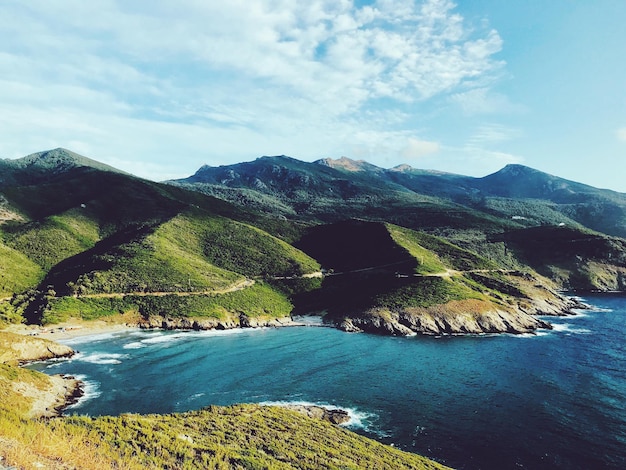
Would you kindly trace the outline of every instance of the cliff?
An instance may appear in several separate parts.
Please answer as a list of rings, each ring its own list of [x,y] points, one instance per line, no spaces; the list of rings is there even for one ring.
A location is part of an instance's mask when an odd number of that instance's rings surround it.
[[[44,360],[54,358],[69,357],[75,353],[71,348],[48,340],[26,336],[5,331],[0,331],[0,390],[2,394],[2,406],[0,412],[3,408],[20,410],[23,415],[28,418],[51,417],[60,415],[62,410],[82,395],[81,382],[73,377],[57,375],[51,376],[20,368],[16,364],[37,360]]]
[[[573,314],[573,309],[584,309],[588,307],[576,300],[565,297],[541,285],[536,285],[531,287],[532,297],[521,296],[499,304],[491,301],[475,299],[455,300],[426,307],[411,307],[395,309],[383,308],[376,308],[354,315],[347,315],[334,321],[335,325],[344,331],[355,332],[361,331],[399,336],[408,336],[417,334],[432,335],[503,333],[519,334],[532,333],[539,329],[552,329],[551,323],[536,316],[559,316]]]

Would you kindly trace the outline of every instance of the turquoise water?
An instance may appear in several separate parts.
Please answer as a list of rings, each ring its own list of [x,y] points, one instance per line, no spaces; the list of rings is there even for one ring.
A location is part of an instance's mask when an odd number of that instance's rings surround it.
[[[590,296],[585,299],[598,308],[577,316],[553,319],[555,330],[534,336],[430,337],[395,338],[363,334],[350,334],[327,328],[306,327],[215,332],[156,332],[132,331],[69,342],[81,354],[70,360],[31,365],[49,373],[66,373],[79,376],[87,383],[86,397],[67,412],[94,415],[129,412],[160,413],[195,409],[212,404],[225,405],[242,402],[306,402],[333,405],[351,410],[353,419],[350,425],[356,431],[406,450],[419,453],[460,469],[547,468],[574,469],[626,468],[626,296]]]

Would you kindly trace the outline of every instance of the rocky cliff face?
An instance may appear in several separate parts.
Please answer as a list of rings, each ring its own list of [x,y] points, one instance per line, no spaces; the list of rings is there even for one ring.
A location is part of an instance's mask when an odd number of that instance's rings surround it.
[[[24,362],[64,357],[69,357],[74,354],[74,350],[68,346],[44,339],[17,334],[5,331],[0,332],[0,363],[13,362]]]
[[[476,334],[493,333],[510,333],[515,334],[532,333],[539,329],[552,329],[550,323],[539,319],[534,315],[566,315],[572,313],[573,308],[586,308],[582,303],[559,296],[555,299],[525,300],[520,304],[501,309],[488,302],[473,300],[454,301],[425,308],[411,308],[395,311],[384,309],[375,309],[358,316],[347,316],[336,322],[336,326],[344,331],[355,332],[361,331],[398,336],[408,336],[417,334],[432,335]]]
[[[31,361],[73,356],[74,352],[70,347],[44,339],[4,331],[0,331],[0,362],[11,371],[4,379],[0,378],[0,388],[4,388],[3,400],[11,396],[18,396],[21,403],[27,404],[26,417],[33,418],[58,416],[64,408],[73,403],[83,394],[81,387],[82,383],[73,377],[57,375],[51,376],[38,373],[32,374],[27,374],[15,364]]]
[[[350,420],[349,412],[341,409],[328,408],[320,406],[313,405],[287,404],[282,406],[285,408],[292,410],[309,417],[330,422],[337,425],[348,423]]]
[[[223,330],[237,328],[274,327],[287,326],[293,323],[292,317],[273,318],[275,317],[249,317],[242,313],[239,317],[234,316],[227,319],[203,318],[173,318],[162,316],[151,316],[147,319],[139,321],[137,326],[146,329],[159,329],[172,330],[176,329],[187,330]]]

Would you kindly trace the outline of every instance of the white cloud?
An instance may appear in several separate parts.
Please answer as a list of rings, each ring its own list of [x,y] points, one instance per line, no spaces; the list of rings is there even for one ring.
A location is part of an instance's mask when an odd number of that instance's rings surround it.
[[[626,142],[626,127],[618,129],[616,133],[619,140],[624,141]]]
[[[468,28],[450,0],[427,0],[415,3],[396,0],[381,0],[359,8],[351,0],[299,2],[295,0],[205,2],[186,0],[175,2],[125,2],[120,0],[68,1],[34,0],[26,3],[0,2],[0,108],[0,154],[16,156],[53,146],[74,144],[93,158],[117,158],[120,163],[152,158],[141,176],[160,175],[183,167],[169,163],[184,156],[189,165],[227,161],[269,153],[289,153],[299,158],[346,154],[351,148],[385,161],[437,152],[438,143],[415,139],[415,130],[409,131],[408,119],[417,113],[421,102],[442,95],[468,93],[497,77],[503,64],[493,57],[503,46],[497,31]]]
[[[460,107],[463,112],[468,115],[507,113],[520,113],[526,111],[526,107],[519,104],[512,103],[507,96],[500,93],[494,92],[487,87],[480,87],[450,95],[449,100]]]
[[[469,139],[467,145],[470,147],[480,147],[512,140],[520,137],[522,133],[519,129],[499,124],[495,124],[483,124],[477,127]]]
[[[408,160],[415,160],[420,158],[426,155],[437,153],[440,149],[440,144],[436,142],[420,140],[415,138],[409,138],[406,146],[401,153],[402,157]]]

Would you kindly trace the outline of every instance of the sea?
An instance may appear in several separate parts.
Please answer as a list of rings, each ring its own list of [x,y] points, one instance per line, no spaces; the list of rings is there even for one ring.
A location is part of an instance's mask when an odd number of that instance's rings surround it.
[[[418,453],[457,469],[626,469],[626,295],[590,295],[580,299],[593,307],[569,317],[548,317],[555,329],[527,335],[494,335],[423,337],[390,337],[359,333],[347,333],[331,328],[311,326],[198,332],[133,330],[66,341],[80,353],[71,359],[34,363],[28,367],[52,374],[71,374],[84,380],[86,395],[66,410],[66,414],[98,416],[126,413],[166,413],[193,410],[212,405],[228,405],[238,403],[307,403],[346,409],[352,418],[346,426],[354,431],[406,451]]]

